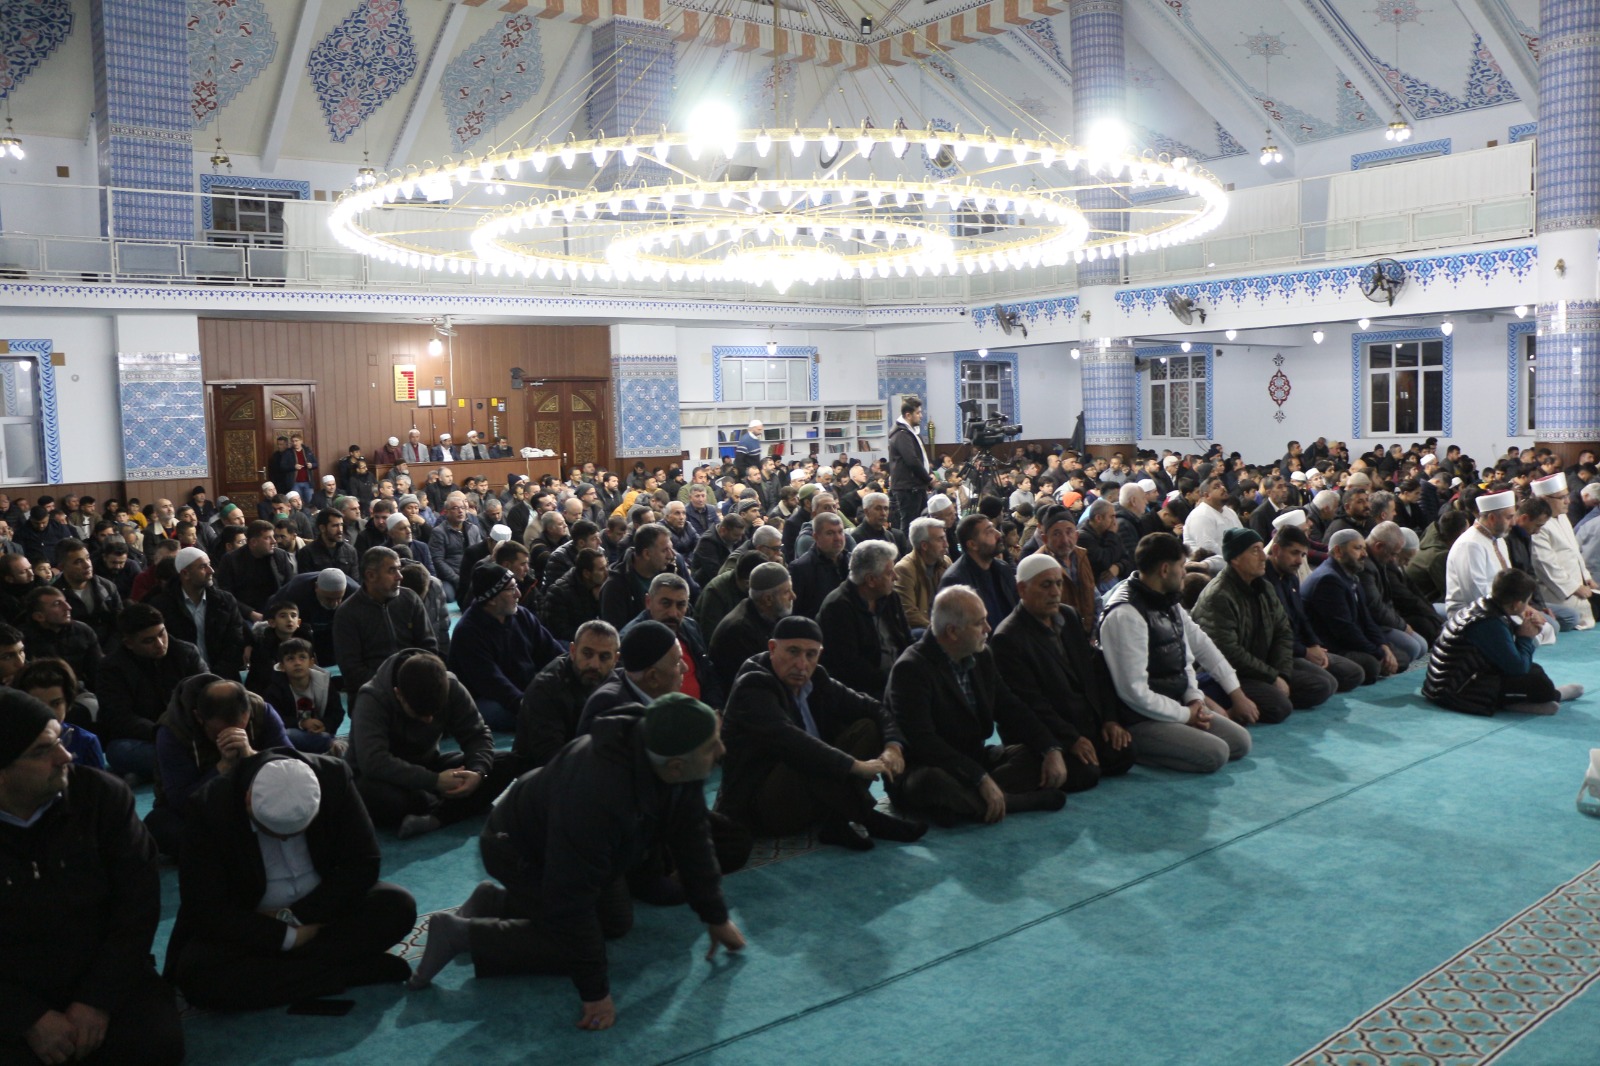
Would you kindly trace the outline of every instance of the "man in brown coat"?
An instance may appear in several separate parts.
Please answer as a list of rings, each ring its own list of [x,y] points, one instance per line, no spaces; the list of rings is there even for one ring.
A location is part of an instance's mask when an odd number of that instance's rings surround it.
[[[948,539],[945,524],[937,518],[918,518],[911,523],[910,532],[911,551],[894,565],[894,587],[904,609],[907,622],[914,632],[928,628],[932,604],[945,572],[951,564],[948,554]]]

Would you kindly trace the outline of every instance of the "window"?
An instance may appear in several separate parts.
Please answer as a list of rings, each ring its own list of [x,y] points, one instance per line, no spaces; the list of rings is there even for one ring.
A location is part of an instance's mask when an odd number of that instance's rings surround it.
[[[1535,332],[1530,331],[1520,337],[1518,372],[1521,378],[1522,394],[1522,435],[1534,437],[1536,428],[1537,372],[1537,341]]]
[[[810,391],[810,359],[790,357],[778,358],[745,358],[721,357],[720,362],[722,385],[721,399],[725,402],[808,401],[814,399]]]
[[[1011,353],[992,353],[987,357],[959,359],[957,363],[957,401],[971,401],[977,406],[972,409],[976,418],[998,418],[1007,424],[1017,422],[1015,382],[1017,373],[1016,356]],[[964,423],[967,416],[961,415],[960,420]],[[964,437],[964,424],[959,432]]]
[[[1372,435],[1404,435],[1444,431],[1445,347],[1443,339],[1389,343],[1372,343],[1367,348],[1368,420],[1368,433]]]
[[[45,482],[38,384],[38,362],[30,358],[0,358],[0,426],[0,484],[40,483]]]
[[[1150,418],[1150,435],[1154,437],[1177,437],[1206,438],[1210,434],[1207,418],[1208,399],[1207,358],[1203,354],[1154,357],[1149,362]]]
[[[281,246],[284,242],[284,202],[300,198],[286,191],[217,188],[212,194],[210,227],[207,233],[209,243],[234,245],[239,244]]]

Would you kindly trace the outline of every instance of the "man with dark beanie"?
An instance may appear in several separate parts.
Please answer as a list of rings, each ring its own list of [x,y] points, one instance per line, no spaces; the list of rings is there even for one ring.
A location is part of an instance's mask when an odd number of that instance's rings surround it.
[[[514,973],[570,974],[582,1001],[579,1029],[609,1029],[617,1017],[608,982],[605,940],[624,936],[632,926],[632,907],[625,876],[649,852],[662,846],[673,856],[688,902],[708,928],[712,956],[720,946],[732,952],[744,948],[744,937],[729,918],[707,824],[703,782],[723,752],[717,715],[708,705],[677,692],[597,721],[593,732],[564,747],[547,765],[520,778],[494,809],[479,841],[485,870],[499,882],[482,882],[455,914],[439,911],[429,921],[426,949],[410,985],[424,989],[454,957],[470,954],[479,978]]]
[[[577,735],[588,733],[598,718],[616,713],[643,713],[639,709],[661,696],[678,692],[685,670],[681,645],[672,630],[663,623],[648,619],[631,626],[619,645],[620,667],[609,679],[598,686],[586,702],[577,727]]]
[[[523,693],[541,669],[562,653],[562,647],[530,610],[520,605],[520,591],[510,570],[491,561],[477,567],[470,577],[471,599],[452,636],[447,662],[453,672],[465,685],[475,700],[480,714],[493,731],[514,732]]]
[[[126,1066],[164,1066],[182,1061],[185,1043],[173,995],[155,972],[150,954],[161,910],[155,845],[135,813],[133,794],[121,781],[101,771],[77,765],[59,739],[62,727],[46,704],[19,691],[0,689],[0,882],[5,885],[5,906],[0,915],[0,957],[9,961],[0,975],[0,1062],[86,1062]]]
[[[890,781],[904,771],[905,740],[898,725],[876,697],[855,691],[830,677],[818,664],[824,646],[822,629],[815,621],[795,614],[777,622],[767,651],[750,658],[740,670],[724,712],[727,750],[717,808],[761,834],[778,837],[797,835],[817,825],[820,841],[854,850],[871,850],[874,838],[914,842],[924,834],[927,825],[878,811],[869,786],[879,774]]]

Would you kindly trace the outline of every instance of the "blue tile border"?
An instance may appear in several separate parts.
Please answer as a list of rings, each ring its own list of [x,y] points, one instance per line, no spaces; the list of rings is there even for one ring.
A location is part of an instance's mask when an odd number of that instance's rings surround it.
[[[1351,170],[1359,170],[1375,164],[1396,162],[1401,160],[1435,156],[1447,156],[1451,154],[1452,143],[1449,138],[1429,141],[1409,143],[1380,150],[1351,155]]]
[[[1508,143],[1517,143],[1537,136],[1537,122],[1532,122],[1509,126],[1508,132]]]
[[[201,202],[201,228],[210,231],[213,220],[213,200],[211,194],[218,189],[242,192],[286,192],[296,194],[297,200],[311,200],[311,185],[309,181],[228,175],[202,174],[200,178]]]

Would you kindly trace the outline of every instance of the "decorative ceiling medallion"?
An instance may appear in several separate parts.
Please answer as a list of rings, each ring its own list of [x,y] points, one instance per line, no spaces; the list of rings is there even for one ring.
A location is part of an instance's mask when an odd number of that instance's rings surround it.
[[[333,142],[341,143],[416,73],[418,59],[401,0],[362,0],[352,12],[313,48],[306,63]]]

